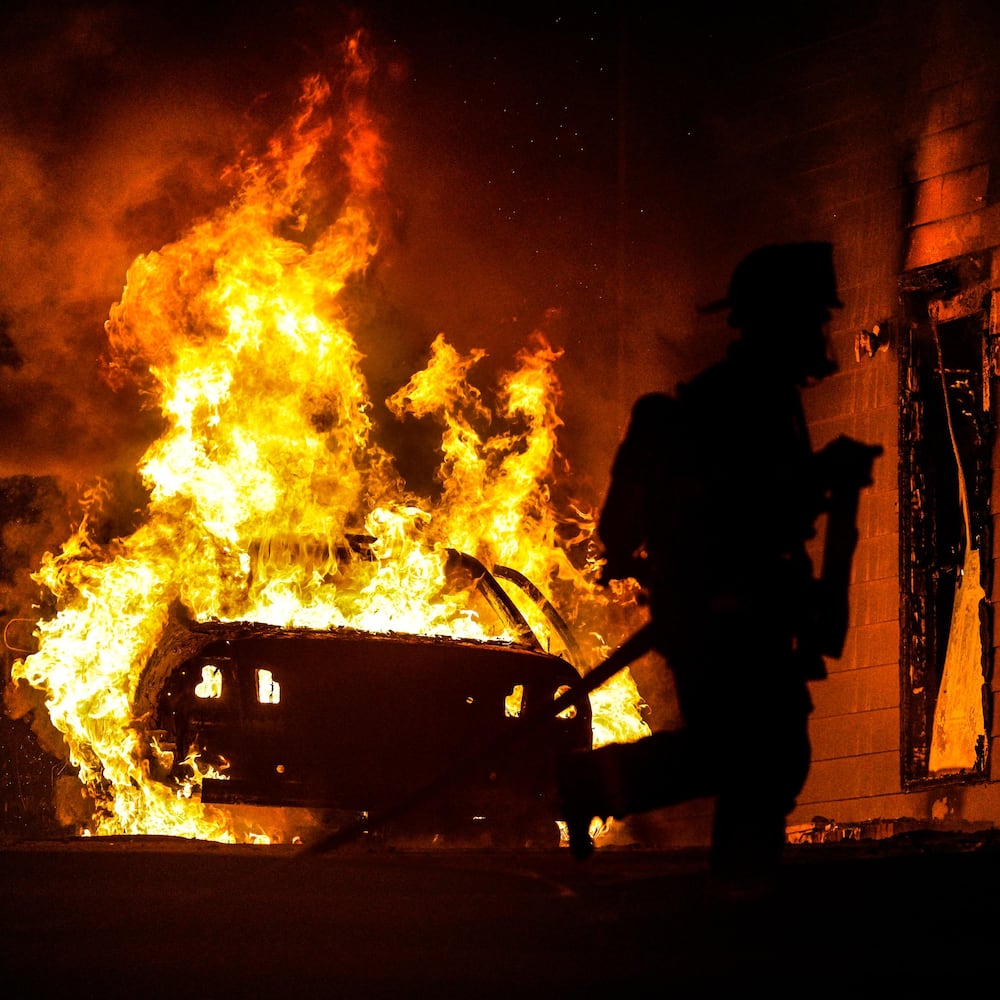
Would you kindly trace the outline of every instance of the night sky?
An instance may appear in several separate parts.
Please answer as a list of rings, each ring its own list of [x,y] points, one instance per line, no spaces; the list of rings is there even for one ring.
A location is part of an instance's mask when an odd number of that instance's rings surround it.
[[[362,344],[373,396],[393,391],[423,364],[432,338],[441,331],[462,350],[484,346],[495,364],[504,366],[536,327],[563,350],[565,448],[584,491],[598,497],[629,407],[638,392],[671,385],[701,358],[691,347],[696,304],[716,298],[742,246],[708,272],[697,269],[693,247],[725,239],[700,192],[698,164],[712,149],[712,107],[744,64],[822,27],[802,21],[727,13],[687,11],[683,20],[612,4],[489,5],[474,12],[460,4],[370,4],[357,10],[334,4],[52,4],[14,2],[0,17],[3,52],[0,68],[0,325],[0,476],[51,475],[76,483],[95,475],[127,476],[156,430],[156,420],[128,390],[113,393],[99,377],[104,322],[134,258],[176,239],[227,196],[218,177],[242,141],[287,117],[305,74],[337,70],[339,45],[353,28],[366,29],[379,67],[371,96],[388,149],[386,189],[395,221],[371,276],[374,301]],[[718,350],[724,331],[701,337],[705,355]]]

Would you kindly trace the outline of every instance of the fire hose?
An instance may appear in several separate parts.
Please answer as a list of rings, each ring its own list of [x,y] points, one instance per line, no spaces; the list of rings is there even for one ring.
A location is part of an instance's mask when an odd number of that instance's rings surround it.
[[[304,854],[311,855],[329,852],[358,839],[371,829],[377,829],[433,798],[471,773],[486,760],[501,756],[522,740],[526,739],[553,718],[575,705],[618,673],[653,648],[655,631],[652,623],[647,623],[630,636],[607,657],[551,702],[536,709],[527,711],[516,729],[508,730],[477,753],[461,758],[456,764],[386,807],[369,813],[338,828],[306,848]]]

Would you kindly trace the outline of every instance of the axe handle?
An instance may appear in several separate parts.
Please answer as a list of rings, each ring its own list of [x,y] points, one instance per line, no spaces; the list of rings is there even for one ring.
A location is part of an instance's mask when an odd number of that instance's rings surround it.
[[[356,840],[372,827],[378,827],[402,815],[436,795],[487,759],[500,753],[519,740],[525,738],[551,719],[577,703],[616,674],[653,648],[655,632],[652,623],[647,623],[628,638],[605,659],[551,702],[534,711],[529,711],[517,726],[493,741],[483,751],[462,758],[455,766],[446,770],[433,780],[417,788],[391,805],[342,826],[305,849],[305,855],[325,853]]]

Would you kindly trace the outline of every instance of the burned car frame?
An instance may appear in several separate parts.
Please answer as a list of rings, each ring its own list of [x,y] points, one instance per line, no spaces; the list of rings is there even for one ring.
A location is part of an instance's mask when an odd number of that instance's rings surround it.
[[[351,816],[380,813],[465,759],[481,762],[440,794],[394,820],[393,830],[372,830],[375,835],[420,835],[462,843],[471,837],[503,845],[559,844],[555,765],[558,755],[593,744],[589,699],[510,740],[528,711],[536,713],[580,679],[572,636],[557,613],[522,575],[499,566],[493,574],[471,556],[451,551],[450,563],[473,580],[475,589],[517,638],[514,642],[336,629],[283,628],[256,623],[172,621],[141,677],[136,699],[147,725],[150,773],[165,782],[182,782],[198,767],[203,802],[317,808]],[[565,644],[565,657],[545,651],[497,576],[515,585],[537,604]],[[497,759],[484,751],[502,741],[506,749]]]

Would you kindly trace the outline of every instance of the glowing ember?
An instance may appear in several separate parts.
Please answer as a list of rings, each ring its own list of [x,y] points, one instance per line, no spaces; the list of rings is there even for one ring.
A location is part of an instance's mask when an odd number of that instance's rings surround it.
[[[396,418],[432,418],[443,426],[437,497],[412,496],[377,440],[360,354],[337,294],[371,264],[379,245],[366,203],[380,183],[383,150],[362,96],[370,67],[359,36],[346,42],[345,124],[338,133],[331,85],[317,77],[305,82],[297,114],[260,157],[247,157],[229,176],[239,180],[238,194],[225,210],[195,226],[183,239],[135,260],[107,323],[110,380],[137,380],[163,418],[164,433],[147,449],[139,468],[150,496],[142,524],[132,534],[101,547],[88,530],[99,498],[93,494],[76,531],[59,552],[46,554],[34,578],[53,595],[57,612],[37,626],[38,651],[16,663],[12,674],[44,692],[51,721],[64,735],[73,763],[96,806],[88,833],[167,834],[221,840],[268,841],[278,834],[243,827],[230,814],[202,805],[196,793],[202,765],[191,760],[191,783],[179,789],[151,780],[132,701],[140,675],[178,602],[196,619],[495,638],[445,582],[446,550],[454,548],[537,581],[571,624],[582,625],[592,645],[581,652],[583,666],[596,662],[607,648],[596,636],[622,610],[592,584],[598,568],[586,554],[594,520],[577,506],[561,514],[551,496],[558,469],[558,352],[539,331],[517,357],[518,368],[502,377],[494,411],[468,380],[483,351],[462,356],[440,335],[433,343],[428,364],[386,402]],[[627,671],[593,696],[596,744],[645,734],[638,695]],[[326,227],[317,224],[313,191],[339,145],[345,190],[338,216]],[[521,589],[511,586],[511,596],[552,651],[565,651],[565,642]],[[370,539],[372,559],[345,566],[339,557],[360,534]],[[278,684],[261,676],[268,699],[280,700]],[[217,680],[209,673],[201,680],[207,698]]]

